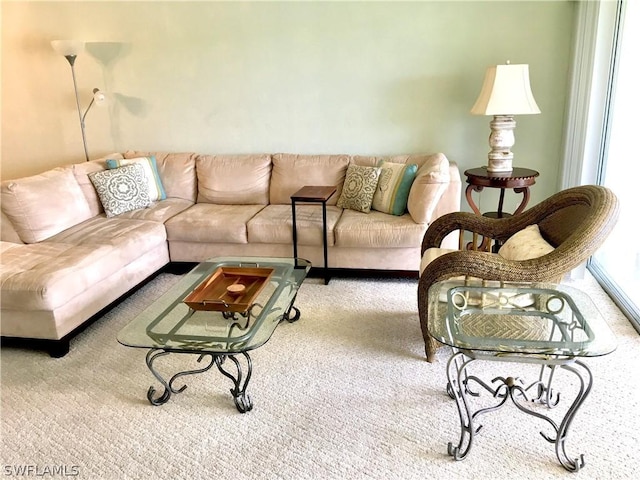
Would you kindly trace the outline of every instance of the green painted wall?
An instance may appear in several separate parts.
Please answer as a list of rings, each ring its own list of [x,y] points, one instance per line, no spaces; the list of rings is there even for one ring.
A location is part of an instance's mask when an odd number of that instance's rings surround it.
[[[557,191],[556,177],[561,160],[564,107],[567,93],[575,3],[567,1],[326,2],[2,2],[2,178],[15,178],[84,159],[69,65],[51,49],[50,40],[69,38],[87,41],[87,50],[75,63],[82,106],[87,106],[94,86],[110,95],[108,107],[92,110],[87,117],[87,141],[92,157],[128,149],[238,153],[265,152],[385,154],[442,151],[464,169],[486,164],[490,117],[476,117],[468,114],[481,87],[486,66],[507,61],[530,64],[532,90],[543,114],[517,117],[515,165],[539,169],[542,177],[531,193],[533,203]],[[489,192],[481,200],[488,210],[494,198]]]

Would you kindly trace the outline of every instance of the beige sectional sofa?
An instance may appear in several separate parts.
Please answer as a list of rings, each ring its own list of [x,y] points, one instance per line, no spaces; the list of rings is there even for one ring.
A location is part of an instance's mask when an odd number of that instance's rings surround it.
[[[1,308],[1,333],[4,338],[41,339],[54,357],[67,354],[71,337],[97,313],[171,262],[197,262],[216,256],[292,256],[291,195],[304,185],[336,185],[337,191],[327,205],[329,267],[333,269],[367,269],[417,272],[420,264],[420,246],[424,232],[435,218],[459,209],[461,191],[459,169],[442,154],[384,157],[388,161],[418,165],[418,171],[409,193],[406,214],[393,215],[373,210],[367,213],[337,207],[349,165],[376,166],[381,159],[377,157],[338,155],[213,155],[132,151],[107,157],[117,159],[154,155],[166,197],[147,207],[108,217],[89,175],[106,169],[106,158],[58,168],[34,176],[1,182],[2,210],[0,256]],[[298,255],[321,267],[323,263],[321,207],[302,203],[297,206]],[[449,244],[455,248],[457,240],[452,238]]]

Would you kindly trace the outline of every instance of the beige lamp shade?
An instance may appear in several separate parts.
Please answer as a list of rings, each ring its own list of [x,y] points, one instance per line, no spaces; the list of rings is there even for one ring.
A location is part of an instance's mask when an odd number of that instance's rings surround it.
[[[84,42],[75,40],[52,40],[51,44],[54,50],[58,53],[66,57],[71,55],[76,56],[83,51],[85,46]]]
[[[479,96],[471,110],[472,115],[507,115],[537,114],[541,113],[532,94],[529,77],[529,66],[525,64],[514,65],[507,64],[488,67],[486,72],[483,85]]]

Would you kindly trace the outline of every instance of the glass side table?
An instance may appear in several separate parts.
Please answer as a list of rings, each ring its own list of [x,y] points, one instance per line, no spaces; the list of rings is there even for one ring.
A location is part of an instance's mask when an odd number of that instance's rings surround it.
[[[564,468],[570,471],[577,471],[585,465],[584,455],[572,459],[566,452],[565,446],[568,430],[578,410],[588,395],[593,385],[593,376],[582,358],[605,355],[616,349],[615,337],[593,302],[584,292],[565,285],[545,284],[507,284],[495,282],[490,286],[468,286],[462,281],[447,281],[434,284],[429,291],[429,307],[428,326],[430,334],[438,341],[451,347],[453,351],[447,365],[447,393],[455,400],[460,418],[461,432],[458,444],[448,443],[448,453],[457,461],[466,458],[481,427],[477,422],[481,415],[498,409],[511,399],[519,410],[545,421],[554,430],[552,435],[540,433],[549,442],[555,444],[556,456]],[[528,384],[518,377],[497,377],[488,382],[470,373],[470,366],[478,361],[518,362],[541,365],[538,379]],[[559,394],[552,385],[557,368],[575,375],[578,381],[577,394],[559,424],[544,413],[559,404]],[[472,411],[472,397],[479,397],[484,390],[494,397],[495,404]]]

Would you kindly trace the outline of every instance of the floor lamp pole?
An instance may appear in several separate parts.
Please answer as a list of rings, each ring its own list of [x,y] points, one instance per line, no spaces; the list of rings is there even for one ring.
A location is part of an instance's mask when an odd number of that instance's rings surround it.
[[[79,100],[79,96],[77,86],[74,66],[76,55],[67,55],[66,57],[70,64],[71,68],[74,90],[77,108],[81,130],[81,132],[86,161],[89,161],[89,157],[88,152],[85,131],[84,120],[82,114]]]

